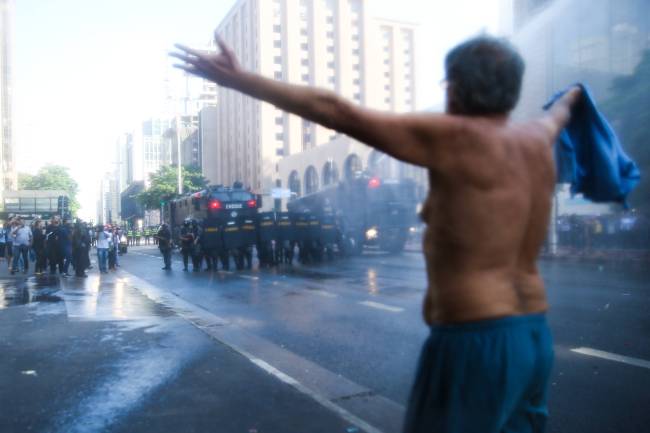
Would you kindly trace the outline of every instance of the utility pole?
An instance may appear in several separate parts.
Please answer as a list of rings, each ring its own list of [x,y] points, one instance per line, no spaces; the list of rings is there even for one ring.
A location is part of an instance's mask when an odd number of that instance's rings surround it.
[[[178,194],[182,195],[183,191],[182,190],[182,184],[183,182],[182,177],[181,150],[180,118],[177,112],[175,118],[176,128],[175,126],[176,131],[177,153],[177,182]]]

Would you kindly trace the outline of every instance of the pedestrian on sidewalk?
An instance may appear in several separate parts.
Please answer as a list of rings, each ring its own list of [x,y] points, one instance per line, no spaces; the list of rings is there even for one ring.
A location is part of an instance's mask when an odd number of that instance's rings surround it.
[[[108,273],[107,262],[108,252],[110,245],[111,237],[111,233],[103,226],[99,225],[97,228],[96,247],[97,251],[98,265],[100,273],[104,274]]]
[[[158,245],[164,260],[164,265],[163,270],[171,270],[171,254],[172,250],[171,245],[171,232],[168,225],[164,222],[160,227],[155,237],[158,239]]]
[[[553,344],[545,316],[548,306],[543,282],[535,264],[547,230],[555,184],[554,143],[570,118],[571,110],[582,95],[578,86],[567,91],[541,118],[515,124],[509,117],[519,98],[524,69],[523,59],[507,41],[487,36],[474,37],[451,50],[445,59],[447,113],[396,114],[372,110],[348,101],[330,91],[276,81],[242,69],[234,53],[216,36],[221,53],[211,53],[178,46],[182,53],[171,54],[185,63],[177,66],[187,72],[248,95],[346,135],[398,159],[427,168],[433,188],[421,212],[428,226],[423,247],[429,280],[422,313],[432,332],[424,345],[406,416],[405,433],[464,432],[543,431],[547,416],[547,389],[553,358]]]
[[[22,260],[23,266],[23,272],[25,275],[28,271],[29,265],[29,249],[31,248],[33,239],[31,229],[25,225],[23,220],[19,219],[15,230],[12,233],[14,252],[14,254],[11,275],[15,274],[15,272],[19,270],[19,261]]]
[[[35,258],[35,274],[40,275],[46,271],[46,255],[45,234],[42,221],[40,219],[36,219],[33,223],[32,232],[33,241],[32,248]]]

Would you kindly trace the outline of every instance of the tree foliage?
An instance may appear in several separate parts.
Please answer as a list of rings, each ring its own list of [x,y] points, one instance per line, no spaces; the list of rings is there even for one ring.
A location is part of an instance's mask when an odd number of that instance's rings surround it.
[[[36,175],[22,173],[18,175],[18,185],[20,190],[63,190],[68,194],[70,201],[70,211],[74,216],[80,207],[77,199],[77,195],[79,188],[78,184],[71,176],[67,167],[56,165],[46,165],[39,170]]]
[[[177,175],[178,171],[176,166],[163,166],[156,172],[149,175],[150,187],[137,196],[137,200],[144,206],[149,209],[155,209],[160,207],[161,202],[170,200],[178,196],[177,189]],[[208,183],[198,168],[183,166],[181,172],[183,180],[183,193],[197,192],[206,188]]]
[[[630,196],[629,202],[631,206],[646,213],[650,213],[650,59],[650,49],[645,51],[640,62],[632,75],[619,77],[614,80],[611,88],[612,96],[602,105],[602,109],[611,121],[623,144],[625,150],[638,165],[641,172],[641,182]]]

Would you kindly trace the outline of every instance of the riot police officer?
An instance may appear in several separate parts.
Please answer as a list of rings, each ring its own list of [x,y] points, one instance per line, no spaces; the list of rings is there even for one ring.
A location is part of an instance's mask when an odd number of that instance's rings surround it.
[[[188,218],[183,222],[183,226],[180,232],[180,248],[182,256],[184,266],[182,271],[188,271],[189,258],[191,256],[195,239],[191,224],[191,220]]]
[[[158,231],[156,236],[158,240],[159,248],[163,256],[165,266],[161,269],[166,270],[171,270],[171,232],[167,224],[163,223]]]

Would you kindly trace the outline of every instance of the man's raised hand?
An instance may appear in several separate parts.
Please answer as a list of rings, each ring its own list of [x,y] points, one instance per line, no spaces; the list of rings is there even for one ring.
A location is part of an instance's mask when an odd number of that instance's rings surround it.
[[[173,66],[189,73],[215,82],[220,85],[227,87],[233,87],[236,83],[237,79],[242,72],[241,68],[234,53],[215,32],[215,41],[220,49],[219,53],[202,52],[179,44],[174,45],[181,52],[173,52],[169,55],[185,62],[182,64],[177,64]]]

